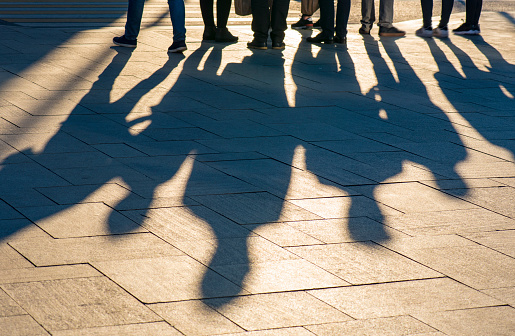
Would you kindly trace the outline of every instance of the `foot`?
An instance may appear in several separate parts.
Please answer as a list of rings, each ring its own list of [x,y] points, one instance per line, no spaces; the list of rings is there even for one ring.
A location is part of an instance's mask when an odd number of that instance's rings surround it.
[[[285,43],[281,41],[282,42],[274,41],[272,43],[272,49],[279,50],[284,50],[285,48]]]
[[[433,30],[431,26],[427,27],[422,27],[415,32],[417,36],[422,37],[432,37],[433,35]]]
[[[332,44],[334,40],[332,36],[326,36],[322,34],[324,33],[319,33],[319,34],[313,37],[307,37],[306,40],[307,42],[312,43],[319,43]]]
[[[359,30],[359,34],[366,35],[370,35],[370,31],[372,29],[363,25],[362,26]]]
[[[205,26],[205,27],[202,39],[205,41],[215,40],[216,28],[215,26]]]
[[[391,26],[393,27],[380,27],[379,30],[379,34],[380,36],[389,37],[400,37],[405,36],[405,32],[400,30],[395,27]]]
[[[122,36],[113,38],[113,43],[119,46],[132,48],[136,48],[137,46],[137,40],[130,40],[125,37],[125,35]]]
[[[479,24],[475,25],[469,24],[465,22],[462,25],[457,28],[453,30],[453,33],[457,35],[479,35],[480,33],[480,29]]]
[[[342,36],[336,35],[333,39],[334,43],[343,44],[344,44],[348,41],[347,40],[346,36]]]
[[[250,49],[255,49],[266,50],[267,48],[267,43],[265,42],[261,42],[255,40],[255,39],[252,41],[247,43],[247,47]]]
[[[302,15],[299,21],[291,25],[291,28],[294,29],[300,30],[301,29],[312,29],[313,27],[313,22],[311,16],[303,15]]]
[[[239,38],[233,35],[232,35],[226,27],[220,27],[216,29],[215,40],[217,42],[237,42]]]
[[[186,50],[187,50],[186,44],[184,40],[180,40],[182,41],[174,41],[170,47],[168,48],[168,52],[171,53],[181,53]]]
[[[446,38],[447,38],[449,34],[448,31],[448,27],[446,26],[442,27],[438,27],[433,30],[433,37]]]
[[[317,20],[314,24],[313,22],[313,28],[316,29],[321,29],[320,20],[321,19]]]

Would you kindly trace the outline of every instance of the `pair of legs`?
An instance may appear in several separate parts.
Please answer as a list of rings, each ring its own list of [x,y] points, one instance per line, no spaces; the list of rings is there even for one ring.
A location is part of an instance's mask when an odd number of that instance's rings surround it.
[[[462,25],[457,28],[453,30],[454,33],[460,35],[476,35],[480,34],[479,20],[482,8],[482,4],[483,0],[466,0],[466,21]]]
[[[129,40],[136,40],[139,34],[143,12],[145,0],[129,0],[128,5],[127,21],[125,27],[125,37]],[[173,42],[184,41],[186,37],[185,18],[185,9],[184,0],[168,0],[168,3],[173,30]]]
[[[423,19],[423,28],[432,28],[432,20],[433,4],[433,0],[421,0],[421,4]],[[440,28],[445,28],[448,24],[453,7],[454,0],[442,0],[441,17],[440,22],[438,26]]]
[[[213,11],[214,5],[214,0],[200,0],[200,7],[205,28],[203,36],[203,40],[215,40],[221,42],[234,42],[239,39],[228,32],[227,25],[232,2],[232,0],[216,0],[217,18],[217,24],[215,24]]]
[[[277,46],[277,50],[281,44],[282,46],[287,27],[287,23],[286,21],[288,13],[290,0],[274,0],[270,7],[269,0],[251,0],[252,20],[251,28],[254,33],[254,40],[247,45],[251,48],[266,49],[266,43],[268,39],[269,29],[271,28],[270,36],[272,40],[273,46]]]
[[[401,36],[405,35],[405,32],[399,30],[393,26],[394,0],[380,0],[379,7],[379,20],[377,24],[379,27],[379,35],[384,36]],[[362,17],[361,21],[362,26],[359,32],[362,34],[369,34],[375,20],[375,5],[374,0],[362,0]]]
[[[319,0],[320,10],[320,25],[322,32],[313,37],[308,37],[306,40],[311,43],[346,43],[347,25],[349,17],[351,4],[351,0],[338,0],[336,8],[336,28],[335,25],[335,11],[334,0]]]

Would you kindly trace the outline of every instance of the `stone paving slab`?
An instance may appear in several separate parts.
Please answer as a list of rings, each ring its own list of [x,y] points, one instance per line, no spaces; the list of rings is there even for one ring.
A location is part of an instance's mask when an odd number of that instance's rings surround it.
[[[515,52],[510,42],[515,35],[513,12],[483,12],[481,19],[482,36],[423,39],[414,35],[422,20],[395,23],[408,32],[404,38],[378,38],[376,28],[369,37],[357,34],[358,24],[350,24],[347,45],[310,45],[303,39],[316,31],[286,31],[286,50],[251,51],[244,44],[253,37],[249,26],[230,26],[241,41],[229,45],[202,41],[202,27],[188,26],[188,50],[181,55],[165,53],[171,41],[172,28],[160,25],[143,28],[136,51],[111,46],[111,39],[122,31],[119,27],[77,28],[33,28],[0,24],[0,331],[13,335],[218,335],[510,335],[514,333],[514,258],[515,151],[514,140]],[[465,14],[454,13],[449,26],[455,28]]]

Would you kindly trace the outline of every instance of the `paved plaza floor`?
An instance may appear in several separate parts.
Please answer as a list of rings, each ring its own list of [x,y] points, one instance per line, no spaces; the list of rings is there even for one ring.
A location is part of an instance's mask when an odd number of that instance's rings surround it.
[[[0,335],[245,335],[257,336],[360,335],[515,335],[515,12],[483,12],[481,19],[482,36],[427,39],[414,36],[421,20],[397,23],[408,34],[402,38],[379,38],[375,27],[370,36],[359,36],[357,24],[350,25],[347,45],[310,45],[303,40],[313,32],[287,30],[285,50],[250,51],[245,44],[253,38],[249,26],[231,26],[241,42],[232,44],[201,42],[202,27],[188,26],[188,50],[183,54],[167,54],[172,29],[162,26],[142,30],[137,50],[112,46],[111,39],[123,32],[120,28],[41,28],[0,25]],[[452,15],[450,28],[460,25],[465,13]]]

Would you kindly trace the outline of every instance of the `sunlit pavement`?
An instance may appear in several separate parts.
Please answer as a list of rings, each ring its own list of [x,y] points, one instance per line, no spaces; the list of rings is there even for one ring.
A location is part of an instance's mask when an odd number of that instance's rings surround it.
[[[351,25],[347,45],[310,45],[303,41],[310,31],[287,31],[285,50],[250,51],[245,46],[252,36],[248,26],[230,27],[241,41],[231,45],[201,42],[202,27],[188,27],[188,49],[183,55],[165,53],[171,42],[171,30],[163,26],[142,30],[137,50],[111,46],[111,39],[123,31],[118,27],[84,30],[73,28],[48,29],[0,25],[0,335],[241,335],[514,335],[515,319],[515,13],[484,12],[481,19],[482,36],[426,39],[413,35],[421,21],[398,23],[408,34],[403,38],[378,38],[376,28],[369,37],[357,34],[358,25]],[[464,14],[454,14],[449,28],[458,27]]]

